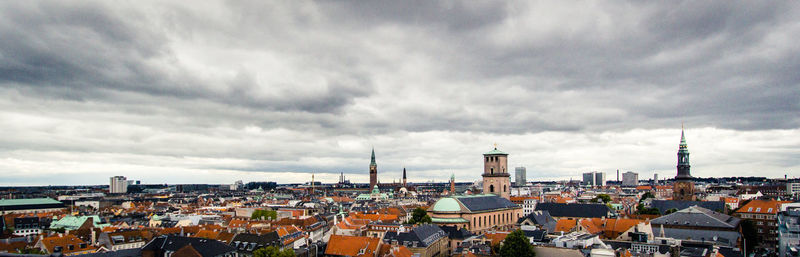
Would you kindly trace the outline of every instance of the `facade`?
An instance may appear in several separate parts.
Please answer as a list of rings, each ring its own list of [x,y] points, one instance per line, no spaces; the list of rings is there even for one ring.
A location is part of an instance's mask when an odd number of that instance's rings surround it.
[[[690,173],[689,153],[683,130],[682,130],[678,153],[677,154],[678,158],[677,173],[673,187],[673,200],[692,201],[696,200],[694,193],[694,182],[692,181],[692,177]]]
[[[800,183],[786,183],[786,188],[787,186],[786,193],[789,195],[794,199],[800,199]]]
[[[370,166],[369,167],[370,183],[370,187],[368,188],[374,188],[377,184],[378,183],[377,178],[377,167],[374,148],[372,150]]]
[[[510,199],[510,176],[507,170],[507,160],[508,154],[499,150],[495,147],[493,150],[484,154],[484,173],[482,174],[483,180],[483,194],[494,194],[506,199]]]
[[[473,233],[481,234],[494,229],[505,229],[513,227],[518,219],[522,216],[522,208],[506,199],[493,194],[481,194],[479,195],[466,195],[447,197],[439,199],[428,211],[433,223],[437,225],[443,225],[454,226],[458,228],[465,228]]]
[[[450,256],[450,246],[448,234],[437,225],[430,224],[426,224],[417,227],[410,231],[406,232],[400,232],[390,231],[386,233],[382,240],[384,244],[389,244],[393,246],[404,246],[410,250],[413,254],[418,254],[419,257]]]
[[[114,194],[123,194],[127,192],[127,188],[128,184],[126,177],[122,176],[115,176],[110,178],[109,193]]]
[[[742,219],[751,221],[755,227],[757,236],[760,240],[760,244],[754,247],[776,251],[778,243],[778,226],[777,215],[781,207],[781,205],[789,202],[772,200],[762,200],[754,199],[742,206],[736,211],[734,215]],[[751,247],[748,243],[748,248]]]
[[[583,173],[583,184],[586,185],[594,187],[599,186],[605,186],[606,184],[606,174],[603,172],[593,171],[591,172]]]
[[[14,218],[14,227],[13,234],[19,236],[37,235],[41,233],[41,227],[39,218],[34,216],[35,217],[24,217]]]
[[[518,186],[525,186],[526,184],[526,167],[516,167],[515,170],[515,185]]]
[[[29,199],[0,199],[0,213],[1,215],[16,213],[32,213],[49,212],[65,210],[66,208],[62,202],[49,198],[31,198]]]
[[[622,181],[622,185],[627,186],[634,186],[638,185],[638,173],[632,172],[633,171],[629,171],[622,174],[623,179]]]
[[[782,205],[778,217],[779,256],[780,257],[785,257],[800,256],[800,203],[788,203]]]

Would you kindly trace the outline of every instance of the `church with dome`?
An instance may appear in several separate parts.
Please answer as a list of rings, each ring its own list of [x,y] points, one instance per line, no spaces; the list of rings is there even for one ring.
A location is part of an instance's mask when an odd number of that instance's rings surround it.
[[[483,194],[473,195],[453,195],[449,197],[440,198],[428,211],[434,224],[453,226],[466,229],[473,233],[482,234],[487,231],[501,229],[507,229],[513,227],[518,219],[522,217],[522,208],[510,201],[510,176],[507,172],[507,160],[508,154],[499,150],[495,146],[494,150],[484,153]]]

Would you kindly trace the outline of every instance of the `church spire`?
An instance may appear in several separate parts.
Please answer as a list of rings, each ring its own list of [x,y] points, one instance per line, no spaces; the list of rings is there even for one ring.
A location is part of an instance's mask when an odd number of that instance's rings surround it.
[[[376,165],[376,161],[374,147],[372,149],[371,157],[371,161],[370,165]]]

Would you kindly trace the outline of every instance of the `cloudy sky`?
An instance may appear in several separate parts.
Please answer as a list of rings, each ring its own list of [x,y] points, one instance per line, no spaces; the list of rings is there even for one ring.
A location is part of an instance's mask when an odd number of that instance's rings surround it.
[[[293,182],[310,181],[311,173],[324,182],[336,182],[341,171],[352,181],[367,183],[370,148],[375,147],[381,183],[398,179],[405,165],[411,181],[444,181],[454,172],[458,181],[478,180],[482,169],[482,155],[496,144],[510,154],[509,166],[527,166],[529,180],[578,179],[581,172],[603,170],[614,180],[616,170],[639,172],[641,178],[674,176],[681,123],[685,123],[693,176],[800,176],[800,1],[672,1],[666,2],[574,1],[423,1],[133,1],[3,1],[0,9],[0,185],[106,184],[109,176],[122,175],[148,183],[231,183],[235,180]]]

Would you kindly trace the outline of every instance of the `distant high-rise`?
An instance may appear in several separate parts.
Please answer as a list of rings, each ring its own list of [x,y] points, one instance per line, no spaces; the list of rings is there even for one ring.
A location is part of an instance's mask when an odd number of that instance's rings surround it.
[[[526,167],[516,167],[515,170],[515,185],[518,186],[525,186],[526,184]]]
[[[123,194],[127,192],[127,187],[128,185],[126,177],[122,176],[115,176],[110,178],[109,193],[114,194]]]
[[[595,182],[597,186],[606,186],[606,173],[604,172],[595,172]]]
[[[606,184],[606,174],[603,172],[593,171],[591,172],[583,173],[583,184],[586,185],[594,187],[597,186],[605,186]]]
[[[638,173],[632,172],[633,171],[629,171],[622,174],[623,179],[622,180],[622,185],[629,186],[634,186],[638,185]]]
[[[374,188],[377,184],[378,183],[377,178],[377,166],[376,161],[374,147],[372,150],[371,158],[371,162],[369,167],[370,183],[370,189]]]
[[[691,201],[695,201],[694,190],[694,184],[690,173],[689,154],[688,148],[685,137],[683,128],[682,127],[681,135],[681,139],[677,156],[678,157],[677,172],[673,186],[673,200]]]
[[[658,179],[658,174],[656,173],[654,173],[653,185],[655,185],[659,184]]]

